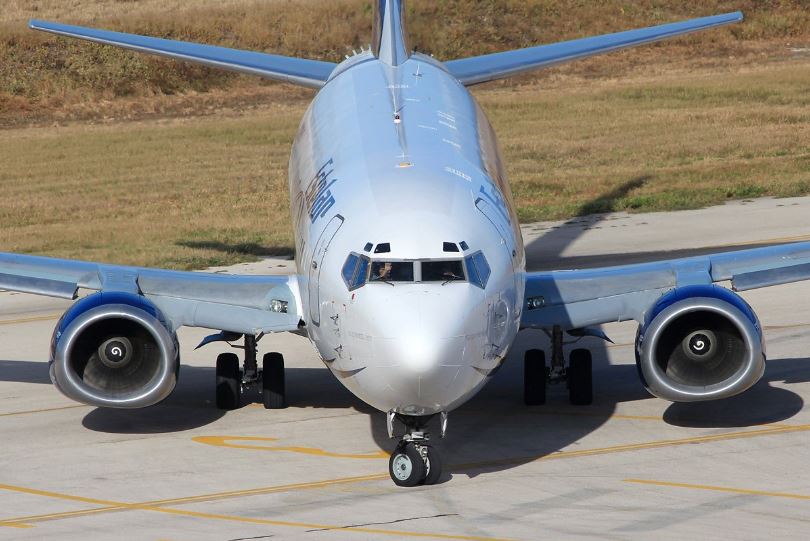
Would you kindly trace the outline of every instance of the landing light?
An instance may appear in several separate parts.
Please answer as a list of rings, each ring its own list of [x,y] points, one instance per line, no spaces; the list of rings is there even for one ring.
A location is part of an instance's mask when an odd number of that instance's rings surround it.
[[[541,308],[545,306],[545,301],[544,297],[540,296],[536,297],[531,297],[527,299],[527,307],[529,310],[533,310]]]
[[[278,313],[288,313],[288,302],[276,299],[272,299],[270,303],[270,311]]]

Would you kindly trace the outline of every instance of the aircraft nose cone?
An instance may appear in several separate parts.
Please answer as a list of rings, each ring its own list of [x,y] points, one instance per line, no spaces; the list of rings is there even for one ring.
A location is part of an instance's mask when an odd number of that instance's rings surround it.
[[[463,351],[463,337],[443,336],[439,333],[427,332],[409,332],[403,334],[401,338],[394,340],[391,344],[393,351],[390,352],[391,357],[404,372],[416,375],[424,375],[429,374],[441,366],[445,365],[449,366],[458,365]]]
[[[385,337],[378,341],[375,353],[376,361],[383,365],[400,367],[403,372],[418,375],[427,374],[444,365],[459,365],[463,353],[468,314],[462,313],[451,313],[447,310],[448,305],[431,296],[415,294],[405,294],[392,299],[386,307],[387,314],[395,314],[395,317],[386,319],[389,323],[384,332]]]

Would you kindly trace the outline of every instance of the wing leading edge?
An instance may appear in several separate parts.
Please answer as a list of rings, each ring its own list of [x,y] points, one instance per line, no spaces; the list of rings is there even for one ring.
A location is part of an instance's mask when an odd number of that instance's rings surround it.
[[[198,63],[213,67],[250,74],[316,89],[324,85],[337,64],[328,62],[282,56],[258,52],[239,50],[215,46],[157,38],[36,20],[31,20],[28,26],[32,29],[119,47],[145,53]]]
[[[729,281],[736,292],[810,279],[810,242],[792,244],[650,263],[585,270],[528,273],[525,292],[527,303],[520,325],[530,328],[550,328],[557,325],[567,329],[575,329],[612,322],[631,320],[642,321],[645,313],[659,297],[675,288]],[[528,303],[533,301],[537,307],[528,310]]]
[[[742,12],[724,14],[610,34],[515,50],[456,60],[446,62],[445,66],[462,84],[469,86],[512,76],[531,71],[575,60],[676,37],[685,34],[743,21]]]
[[[123,292],[143,295],[157,306],[176,328],[183,326],[200,327],[246,334],[254,334],[297,330],[301,319],[297,276],[247,276],[148,269],[7,253],[0,253],[0,289],[71,299],[77,298],[79,288],[105,292]]]

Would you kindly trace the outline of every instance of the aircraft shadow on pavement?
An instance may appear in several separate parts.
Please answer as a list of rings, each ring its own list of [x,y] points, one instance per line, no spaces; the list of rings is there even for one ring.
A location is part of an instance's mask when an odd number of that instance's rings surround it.
[[[170,396],[159,404],[146,408],[131,410],[107,408],[96,408],[86,415],[82,423],[88,429],[100,432],[142,434],[177,432],[198,428],[214,422],[228,414],[215,406],[215,368],[182,365],[177,386]],[[326,368],[299,368],[291,367],[286,370],[289,406],[304,408],[353,408],[361,412],[380,414],[356,397],[336,381]],[[51,385],[48,361],[0,360],[0,381]],[[253,396],[246,396],[243,401],[244,405],[259,402],[261,398],[258,392]],[[386,431],[383,421],[379,429]]]
[[[453,474],[475,475],[509,469],[564,449],[598,429],[612,417],[619,403],[653,399],[642,386],[633,364],[610,365],[606,348],[596,340],[586,339],[594,357],[594,404],[585,407],[569,405],[565,384],[550,386],[546,406],[526,407],[522,401],[523,383],[522,353],[530,347],[545,347],[546,336],[536,331],[522,331],[502,368],[472,400],[450,414],[447,440],[439,440],[435,425],[433,444],[437,445],[445,462],[445,482]],[[671,404],[664,413],[663,421],[674,426],[701,428],[743,427],[785,421],[803,409],[803,398],[792,391],[772,386],[776,382],[792,384],[810,381],[810,359],[779,359],[769,361],[764,378],[750,390],[736,397],[714,402]],[[86,429],[107,433],[146,434],[179,432],[205,426],[228,414],[214,405],[214,367],[183,366],[177,388],[162,404],[138,410],[92,409],[81,422]],[[353,409],[368,415],[372,437],[380,449],[392,452],[398,440],[388,438],[384,415],[365,404],[342,386],[326,368],[291,368],[287,369],[288,404],[293,408]],[[0,381],[49,384],[48,362],[1,360]],[[267,411],[267,423],[273,423],[273,411]],[[259,401],[258,392],[252,401]]]
[[[139,410],[122,410],[106,408],[98,408],[88,413],[83,420],[83,426],[94,431],[114,433],[154,433],[177,432],[201,427],[214,422],[225,416],[229,413],[218,409],[215,403],[215,367],[181,366],[179,382],[173,393],[162,403]],[[324,368],[300,368],[290,367],[285,370],[288,405],[294,408],[320,408],[343,409],[350,408],[369,413],[375,411],[353,395],[335,380],[329,371]],[[254,394],[243,395],[242,407],[262,401],[258,389]],[[266,411],[267,423],[273,423],[273,411]]]
[[[743,427],[780,422],[789,419],[803,409],[804,402],[801,396],[791,391],[772,386],[771,383],[782,382],[790,384],[810,381],[810,359],[794,359],[772,359],[767,363],[765,375],[754,387],[739,395],[727,399],[699,403],[672,403],[667,409],[664,415],[664,421],[671,425],[687,427],[708,428]]]

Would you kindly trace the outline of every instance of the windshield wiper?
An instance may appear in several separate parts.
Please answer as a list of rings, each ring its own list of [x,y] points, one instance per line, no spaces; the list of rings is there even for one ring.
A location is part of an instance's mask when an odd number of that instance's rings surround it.
[[[395,286],[395,284],[391,281],[385,278],[381,277],[376,277],[378,278],[374,278],[370,281],[375,282],[380,282],[388,284],[388,285]]]
[[[442,284],[443,286],[453,281],[463,281],[465,278],[462,276],[460,276],[453,274]]]

